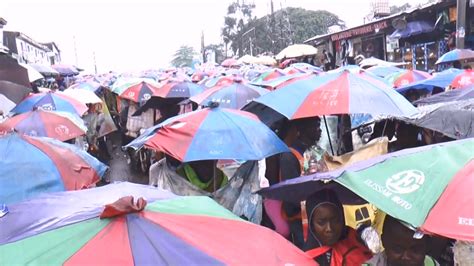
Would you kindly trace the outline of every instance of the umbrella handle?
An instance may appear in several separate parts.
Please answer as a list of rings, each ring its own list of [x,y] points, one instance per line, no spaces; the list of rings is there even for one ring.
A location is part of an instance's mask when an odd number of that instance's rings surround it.
[[[332,143],[329,130],[328,127],[326,117],[324,114],[323,117],[324,121],[327,134],[329,143],[330,144],[331,152],[333,156],[335,155],[334,152]]]

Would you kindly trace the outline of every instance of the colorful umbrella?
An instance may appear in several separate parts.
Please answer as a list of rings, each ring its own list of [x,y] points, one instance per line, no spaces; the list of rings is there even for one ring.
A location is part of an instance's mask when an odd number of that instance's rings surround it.
[[[196,84],[192,82],[186,81],[172,80],[168,80],[158,89],[157,89],[153,95],[158,97],[165,98],[188,98],[192,96],[196,95],[204,91],[205,87],[201,85]]]
[[[398,72],[391,75],[385,78],[392,84],[395,89],[396,88],[409,85],[409,84],[423,80],[425,80],[432,77],[429,73],[417,70],[405,70]]]
[[[474,59],[474,51],[470,49],[455,49],[453,50],[448,52],[444,54],[437,60],[435,64],[445,63],[462,60],[470,59]]]
[[[138,103],[142,103],[145,102],[151,98],[151,96],[157,92],[159,88],[159,84],[153,82],[142,80],[144,81],[139,82],[139,83],[123,85],[125,86],[121,89],[124,89],[120,92],[119,96],[122,98],[130,100]]]
[[[226,67],[233,67],[241,65],[241,64],[238,60],[231,58],[229,58],[225,60],[221,63],[221,66]]]
[[[465,70],[462,72],[454,78],[450,85],[454,88],[460,88],[465,87],[469,85],[474,84],[474,71],[472,70]]]
[[[140,198],[136,204],[130,202],[133,197],[125,197],[116,202],[118,196],[105,207],[97,205],[107,187],[74,192],[56,193],[10,206],[11,212],[0,221],[2,228],[0,243],[0,259],[6,264],[40,264],[157,265],[316,265],[312,259],[275,232],[269,229],[244,221],[208,197],[199,196],[177,197],[157,188],[153,194],[150,187],[133,188],[134,195],[151,197],[148,204]],[[109,213],[122,206],[128,207],[131,211],[114,216]],[[120,187],[112,187],[117,195],[123,194],[122,189],[130,190],[121,183]],[[73,201],[73,211],[67,211],[69,206],[63,204],[64,201]],[[35,214],[31,218],[31,206],[37,206]],[[40,225],[39,221],[55,221]],[[79,198],[88,200],[81,202]],[[18,223],[24,226],[20,228]],[[8,238],[13,236],[14,240]]]
[[[33,94],[28,97],[19,103],[12,111],[12,113],[19,114],[31,111],[37,109],[47,110],[52,111],[59,111],[72,113],[80,116],[84,114],[88,109],[86,105],[78,101],[63,94],[55,93],[47,92],[49,93],[41,93]]]
[[[279,69],[272,69],[270,70],[265,72],[258,76],[256,79],[252,80],[252,83],[256,83],[273,80],[274,79],[285,76],[286,74],[286,73]]]
[[[314,47],[310,45],[304,44],[295,44],[289,46],[285,48],[279,53],[274,57],[278,60],[280,60],[286,58],[293,58],[310,55],[314,55],[317,54],[317,49]]]
[[[463,240],[474,241],[474,228],[472,224],[472,207],[474,203],[474,195],[471,190],[474,184],[474,152],[474,138],[404,150],[392,153],[359,163],[344,169],[336,181],[353,191],[391,216],[406,222],[417,228],[421,228],[431,233]]]
[[[432,91],[434,87],[444,88],[451,84],[456,77],[464,71],[459,69],[451,68],[438,73],[430,78],[426,79],[403,86],[396,89],[399,93],[404,93],[409,90],[414,89],[420,89],[425,90]]]
[[[48,137],[64,141],[72,139],[85,134],[87,129],[82,119],[72,114],[64,112],[56,112],[50,111],[36,110],[17,115],[12,117],[0,124],[0,132],[8,132],[13,129],[18,132],[29,136]]]
[[[89,81],[85,81],[73,84],[67,89],[79,89],[86,90],[90,91],[95,92],[101,88],[101,84],[97,82],[92,80],[87,80]]]
[[[417,113],[417,109],[402,96],[382,82],[365,75],[345,70],[320,76],[312,74],[299,77],[290,80],[282,84],[274,91],[254,100],[255,103],[264,105],[280,113],[289,119],[294,119],[324,115],[339,114],[359,114],[406,116],[410,116]]]
[[[275,154],[288,151],[287,147],[269,128],[259,121],[255,115],[247,112],[217,107],[211,107],[188,113],[171,118],[156,126],[149,129],[138,138],[130,143],[127,147],[139,148],[143,146],[162,151],[183,162],[202,160],[232,159],[239,160],[259,160]]]
[[[383,66],[373,66],[366,69],[366,71],[371,73],[377,76],[384,78],[393,74],[396,73],[403,71],[403,69],[393,66],[385,66],[381,65]]]
[[[64,143],[53,139],[31,137],[12,133],[0,137],[0,202],[8,204],[34,197],[42,193],[47,192],[70,190],[77,190],[92,186],[102,177],[107,169],[107,166],[101,163],[96,159],[73,145]]]
[[[268,90],[255,86],[248,84],[243,83],[242,79],[238,78],[234,78],[234,82],[230,84],[223,85],[210,88],[203,92],[190,98],[190,100],[200,105],[205,105],[211,102],[217,102],[222,107],[226,108],[239,109],[247,104],[251,101],[269,92]]]

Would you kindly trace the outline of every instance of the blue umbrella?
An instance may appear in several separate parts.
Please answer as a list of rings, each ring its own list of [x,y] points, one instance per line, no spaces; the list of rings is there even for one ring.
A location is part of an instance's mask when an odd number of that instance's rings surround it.
[[[448,52],[443,55],[437,60],[435,64],[446,63],[452,62],[455,61],[470,59],[474,59],[474,51],[470,49],[455,49],[453,50]]]
[[[459,69],[453,68],[441,72],[434,76],[430,78],[416,82],[410,84],[396,89],[400,93],[404,93],[411,89],[421,89],[431,91],[433,90],[433,87],[439,87],[444,88],[450,84],[455,79],[457,75],[461,74],[464,71]]]
[[[183,162],[202,160],[232,159],[237,160],[259,160],[275,154],[289,151],[288,147],[265,125],[254,115],[248,112],[217,107],[210,107],[171,118],[158,125],[147,130],[139,137],[126,146],[137,149],[143,146],[162,151]]]
[[[371,73],[377,76],[384,78],[395,73],[397,73],[403,71],[403,69],[393,66],[374,66],[366,69],[366,71]]]

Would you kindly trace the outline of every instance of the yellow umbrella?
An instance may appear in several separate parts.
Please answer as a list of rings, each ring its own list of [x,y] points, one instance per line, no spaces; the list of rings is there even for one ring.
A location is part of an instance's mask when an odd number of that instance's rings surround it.
[[[287,47],[280,52],[276,57],[277,60],[280,60],[284,58],[294,58],[302,56],[313,55],[317,54],[317,49],[314,47],[310,45],[302,44],[295,44]]]

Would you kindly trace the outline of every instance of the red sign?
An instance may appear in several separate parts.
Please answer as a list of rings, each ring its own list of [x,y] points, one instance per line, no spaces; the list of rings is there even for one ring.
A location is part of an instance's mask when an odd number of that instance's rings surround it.
[[[334,41],[345,39],[348,39],[356,36],[363,35],[369,33],[376,32],[374,31],[384,29],[388,27],[387,21],[382,21],[376,23],[356,28],[352,29],[332,35],[331,36],[331,40]]]

